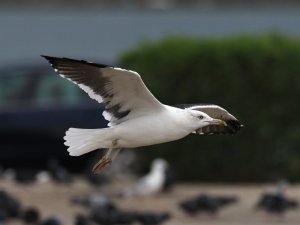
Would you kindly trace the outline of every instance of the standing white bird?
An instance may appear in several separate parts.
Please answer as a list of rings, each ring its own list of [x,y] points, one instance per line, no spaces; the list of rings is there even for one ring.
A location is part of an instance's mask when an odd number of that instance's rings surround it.
[[[159,102],[146,87],[139,74],[133,71],[110,66],[66,58],[61,58],[46,56],[41,56],[47,59],[53,68],[63,77],[73,82],[86,92],[93,99],[105,104],[104,118],[109,121],[108,127],[101,129],[86,129],[70,128],[66,133],[64,138],[66,146],[69,146],[68,151],[71,156],[78,156],[100,148],[108,148],[107,152],[93,168],[93,172],[99,172],[113,161],[121,149],[126,148],[132,148],[156,144],[173,141],[184,137],[191,133],[234,133],[240,129],[241,125],[236,118],[220,107],[215,105],[181,105],[182,108],[165,105]]]
[[[158,158],[153,161],[151,165],[151,168],[150,173],[138,180],[136,184],[132,187],[126,191],[121,194],[121,196],[126,198],[135,196],[150,195],[156,194],[162,191],[166,176],[166,170],[168,166],[168,163],[163,159]]]

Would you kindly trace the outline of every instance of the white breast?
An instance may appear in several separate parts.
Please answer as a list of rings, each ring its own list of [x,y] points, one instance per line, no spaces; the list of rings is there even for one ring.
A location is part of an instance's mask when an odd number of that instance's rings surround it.
[[[114,127],[115,129],[115,135],[118,140],[119,147],[135,147],[144,146],[162,143],[171,141],[179,139],[184,137],[189,134],[193,131],[189,126],[186,126],[186,120],[184,110],[178,109],[174,112],[173,108],[171,110],[167,108],[167,110],[163,110],[156,114],[148,115],[139,117],[122,123]]]

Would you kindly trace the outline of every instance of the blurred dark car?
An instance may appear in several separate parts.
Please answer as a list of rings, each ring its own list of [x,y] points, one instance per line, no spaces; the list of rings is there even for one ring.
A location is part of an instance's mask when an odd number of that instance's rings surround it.
[[[48,159],[55,158],[72,170],[79,170],[85,165],[85,161],[90,156],[74,157],[68,156],[67,148],[63,143],[63,137],[65,132],[69,127],[90,128],[96,128],[105,127],[107,123],[102,116],[104,106],[91,99],[79,88],[74,84],[60,77],[46,64],[42,66],[20,66],[0,69],[0,166],[7,167],[23,167],[27,166],[40,168],[44,168]]]

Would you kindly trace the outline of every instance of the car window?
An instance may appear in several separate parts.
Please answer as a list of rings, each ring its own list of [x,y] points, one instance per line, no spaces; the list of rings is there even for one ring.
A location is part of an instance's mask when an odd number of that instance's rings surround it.
[[[53,76],[53,74],[48,74],[50,75],[43,76],[38,85],[37,88],[35,95],[36,102],[39,104],[63,103],[75,103],[79,101],[82,97],[82,95],[83,91],[80,89],[74,84],[58,76]]]
[[[1,105],[12,102],[24,100],[26,97],[22,95],[22,94],[24,87],[28,85],[29,79],[27,79],[26,74],[21,72],[19,73],[12,72],[8,74],[4,73],[0,74],[0,103]]]
[[[66,80],[61,78],[54,72],[50,72],[46,69],[18,69],[13,70],[5,71],[0,72],[0,106],[8,105],[23,104],[39,105],[60,104],[72,104],[77,103],[88,97],[83,93],[83,91],[74,84]]]

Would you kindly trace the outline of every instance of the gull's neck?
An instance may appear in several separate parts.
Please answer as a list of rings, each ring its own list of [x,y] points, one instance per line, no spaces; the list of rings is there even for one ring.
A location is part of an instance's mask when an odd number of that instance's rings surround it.
[[[195,122],[195,118],[189,113],[189,109],[183,109],[165,105],[166,109],[170,112],[171,112],[171,115],[170,115],[174,121],[174,123],[181,127],[181,128],[185,129],[189,132],[192,132],[198,128],[197,124]]]

